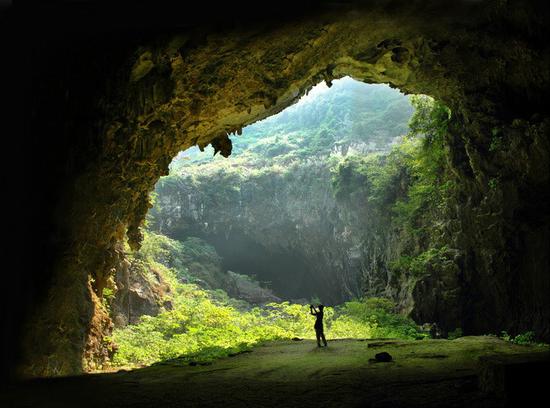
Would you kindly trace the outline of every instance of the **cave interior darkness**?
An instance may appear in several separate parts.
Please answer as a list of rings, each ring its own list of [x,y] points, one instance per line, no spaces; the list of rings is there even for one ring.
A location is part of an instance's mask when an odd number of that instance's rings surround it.
[[[120,255],[120,243],[127,237],[133,249],[140,244],[139,228],[149,207],[149,194],[177,152],[194,145],[211,145],[224,156],[232,152],[227,134],[239,133],[244,126],[282,111],[318,82],[347,76],[370,83],[388,83],[408,93],[427,94],[445,103],[454,113],[448,137],[452,169],[461,181],[462,193],[450,218],[457,226],[456,243],[462,251],[456,278],[462,295],[423,313],[427,321],[447,315],[459,321],[466,334],[483,334],[505,329],[514,334],[533,329],[541,339],[550,340],[549,193],[549,114],[546,102],[550,87],[550,64],[548,11],[544,1],[502,1],[415,2],[393,1],[270,3],[266,9],[253,9],[239,3],[218,8],[141,2],[108,7],[88,2],[49,2],[3,10],[1,32],[8,64],[2,67],[13,110],[4,125],[9,127],[2,172],[7,206],[6,229],[11,235],[4,253],[16,266],[4,267],[6,294],[2,299],[3,341],[3,377],[36,377],[79,374],[99,365],[107,358],[102,339],[113,323],[95,305]],[[509,148],[497,154],[490,149],[491,139],[497,132]],[[497,176],[502,182],[497,192],[489,189],[489,181]],[[441,287],[434,285],[426,289],[436,293]]]

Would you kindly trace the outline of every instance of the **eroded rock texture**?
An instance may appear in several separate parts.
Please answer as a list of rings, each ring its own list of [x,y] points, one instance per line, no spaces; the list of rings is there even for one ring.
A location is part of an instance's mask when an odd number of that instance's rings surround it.
[[[225,268],[256,276],[260,281],[267,282],[277,295],[288,300],[307,302],[314,297],[329,305],[339,304],[354,297],[361,296],[360,277],[363,271],[361,241],[366,223],[356,223],[350,214],[336,202],[331,184],[330,166],[323,160],[317,163],[310,162],[293,165],[289,174],[264,169],[264,174],[256,177],[223,177],[223,173],[216,173],[199,181],[183,177],[165,185],[159,185],[156,191],[164,209],[152,211],[153,219],[152,228],[182,241],[187,235],[199,235],[216,247],[223,260]],[[214,187],[221,177],[224,187]]]
[[[110,322],[97,301],[121,257],[116,247],[127,237],[134,248],[140,244],[139,227],[149,207],[148,195],[174,155],[188,146],[213,144],[224,156],[232,150],[227,134],[240,132],[241,127],[284,109],[317,82],[349,75],[361,81],[389,83],[408,93],[425,93],[441,100],[452,109],[454,121],[449,143],[453,159],[450,164],[463,189],[448,216],[447,233],[460,254],[449,281],[460,286],[458,295],[448,302],[433,303],[437,309],[417,309],[422,320],[433,320],[431,314],[456,314],[465,333],[531,329],[549,338],[550,296],[548,205],[548,112],[543,103],[549,91],[549,56],[544,39],[548,36],[547,15],[537,2],[519,1],[495,2],[378,2],[322,8],[294,21],[257,22],[236,26],[165,26],[162,35],[146,30],[138,38],[118,34],[72,42],[73,46],[54,51],[44,46],[29,68],[33,74],[32,113],[27,130],[37,141],[39,132],[57,136],[55,155],[40,159],[52,166],[42,168],[45,194],[50,200],[43,211],[44,253],[52,253],[39,284],[41,294],[30,303],[20,371],[26,375],[52,375],[78,373],[84,368],[84,357],[98,362],[103,356],[102,336],[109,333]],[[418,297],[441,296],[438,273]],[[502,149],[490,149],[494,137],[501,139]]]
[[[144,315],[155,316],[161,311],[161,307],[168,309],[172,308],[170,301],[165,300],[165,295],[169,294],[171,290],[170,285],[162,278],[162,274],[149,265],[146,265],[138,260],[130,260],[124,259],[117,268],[115,275],[116,293],[110,302],[112,320],[116,326],[123,326],[129,324],[135,324],[139,322],[139,318]]]

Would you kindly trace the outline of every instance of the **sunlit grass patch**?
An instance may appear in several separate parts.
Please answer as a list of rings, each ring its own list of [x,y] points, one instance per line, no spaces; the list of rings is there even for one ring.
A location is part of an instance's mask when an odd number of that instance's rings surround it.
[[[155,317],[143,316],[138,324],[115,329],[112,338],[118,347],[113,359],[113,366],[144,366],[163,360],[176,359],[183,361],[205,362],[249,349],[254,346],[267,341],[297,338],[314,339],[315,335],[313,328],[314,319],[309,313],[309,306],[286,302],[278,303],[270,303],[261,307],[251,307],[245,311],[228,304],[222,297],[191,284],[178,284],[173,300],[174,309],[164,311]],[[385,337],[413,339],[420,335],[413,322],[392,312],[393,305],[388,301],[380,299],[368,299],[363,301],[348,302],[335,308],[329,307],[325,308],[325,331],[328,339],[345,338],[362,338]]]

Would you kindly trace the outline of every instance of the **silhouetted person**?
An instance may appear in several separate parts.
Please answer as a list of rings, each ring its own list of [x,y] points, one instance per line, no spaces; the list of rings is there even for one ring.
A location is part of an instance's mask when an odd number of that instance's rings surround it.
[[[312,305],[310,305],[310,313],[315,316],[316,316],[316,320],[314,326],[316,334],[317,343],[318,347],[321,347],[321,338],[326,348],[327,342],[324,333],[323,320],[324,314],[323,310],[324,308],[323,304],[318,306],[318,310]]]

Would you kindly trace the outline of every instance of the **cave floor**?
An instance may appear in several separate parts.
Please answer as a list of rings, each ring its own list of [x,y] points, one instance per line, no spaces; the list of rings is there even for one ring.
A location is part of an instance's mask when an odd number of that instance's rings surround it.
[[[396,340],[332,340],[327,348],[317,348],[312,340],[272,342],[256,348],[251,352],[218,360],[209,365],[184,366],[173,363],[163,363],[137,370],[59,378],[33,380],[13,385],[2,392],[0,402],[1,407],[215,407],[407,407],[411,406],[434,407],[474,406],[493,407],[504,405],[502,394],[480,392],[478,372],[483,360],[508,358],[538,361],[548,357],[548,348],[543,346],[518,346],[490,336],[481,336],[447,340],[400,341]],[[377,353],[387,351],[393,356],[394,362],[386,363],[368,361]]]

